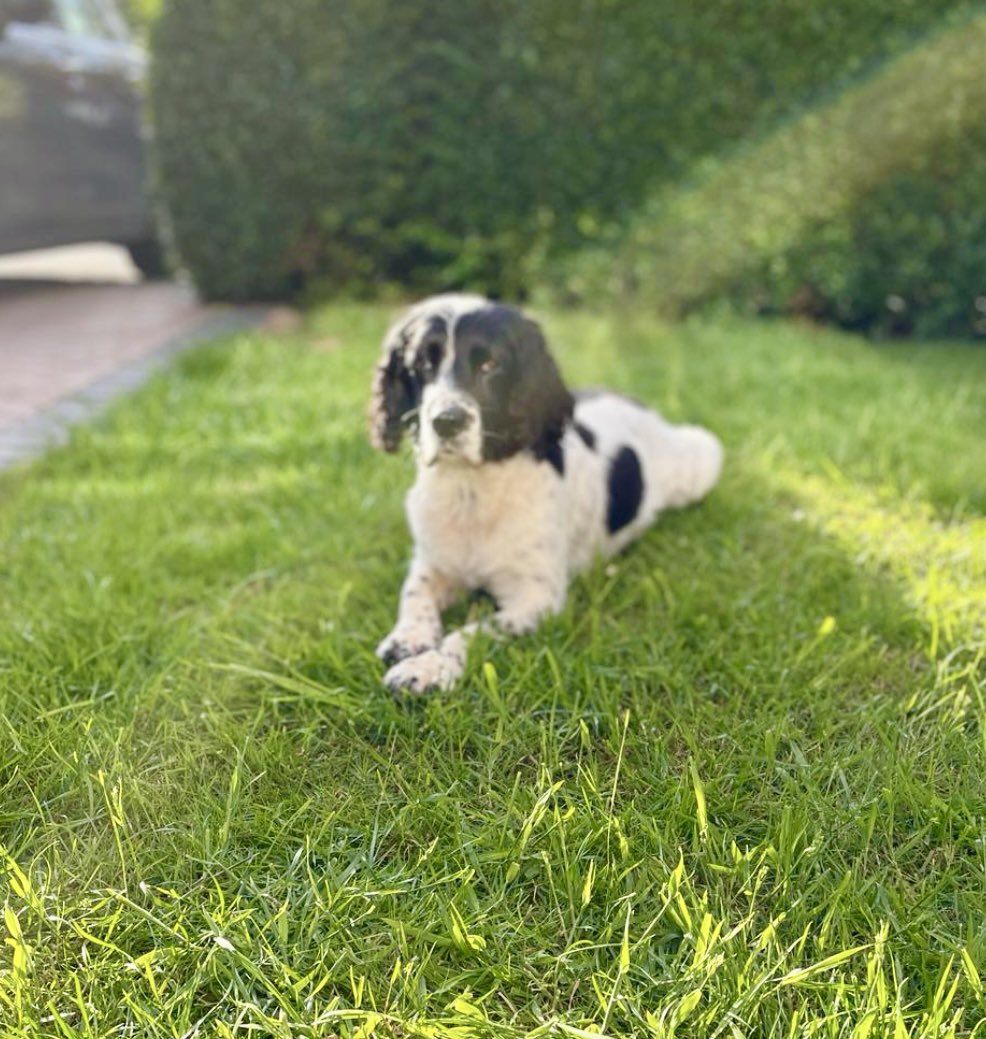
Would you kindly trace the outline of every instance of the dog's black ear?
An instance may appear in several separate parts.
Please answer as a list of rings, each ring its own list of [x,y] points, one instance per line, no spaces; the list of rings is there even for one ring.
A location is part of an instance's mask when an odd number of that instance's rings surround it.
[[[382,357],[375,371],[372,385],[369,414],[371,443],[376,449],[391,453],[396,452],[402,439],[405,416],[417,407],[417,386],[413,373],[408,367],[406,352],[408,344],[407,321],[403,320],[392,327],[384,340]]]
[[[532,320],[524,317],[518,336],[518,358],[521,368],[521,377],[513,402],[513,411],[517,421],[527,424],[524,439],[538,457],[547,457],[558,442],[574,413],[574,399],[566,387],[555,362],[550,354],[541,327]]]

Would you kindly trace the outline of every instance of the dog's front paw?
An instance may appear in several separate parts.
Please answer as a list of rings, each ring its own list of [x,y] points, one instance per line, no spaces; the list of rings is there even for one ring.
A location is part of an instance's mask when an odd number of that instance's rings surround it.
[[[410,628],[403,628],[398,627],[393,630],[378,646],[375,652],[377,657],[389,665],[414,657],[435,647],[437,640],[430,632],[420,631]]]
[[[384,677],[384,683],[394,693],[422,694],[434,690],[446,691],[452,688],[463,673],[463,666],[459,657],[431,649],[415,656],[410,657],[391,667]]]

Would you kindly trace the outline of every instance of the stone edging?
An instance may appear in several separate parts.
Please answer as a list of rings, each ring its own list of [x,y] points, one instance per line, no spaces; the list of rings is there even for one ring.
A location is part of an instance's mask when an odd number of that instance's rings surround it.
[[[258,306],[232,309],[210,316],[142,357],[123,366],[97,380],[81,391],[57,402],[30,419],[0,429],[0,471],[22,462],[27,462],[68,441],[71,428],[96,416],[113,400],[136,389],[174,358],[205,341],[257,327],[263,323],[267,314],[267,308]]]

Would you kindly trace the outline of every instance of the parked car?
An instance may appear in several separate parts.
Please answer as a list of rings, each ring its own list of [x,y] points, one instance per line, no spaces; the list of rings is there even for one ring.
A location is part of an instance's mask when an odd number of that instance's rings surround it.
[[[0,0],[0,252],[11,252],[95,240],[111,241],[127,246],[137,266],[149,276],[162,275],[164,266],[147,189],[147,133],[142,117],[141,85],[146,69],[146,53],[136,43],[113,0]]]

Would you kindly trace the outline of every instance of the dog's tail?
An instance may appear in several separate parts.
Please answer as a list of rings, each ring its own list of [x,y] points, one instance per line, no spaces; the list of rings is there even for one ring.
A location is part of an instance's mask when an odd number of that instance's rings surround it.
[[[682,507],[699,501],[709,493],[717,482],[721,473],[724,457],[723,446],[716,436],[704,428],[691,425],[670,427],[670,450],[663,454],[666,468],[661,481],[664,500],[661,507],[668,508]]]

